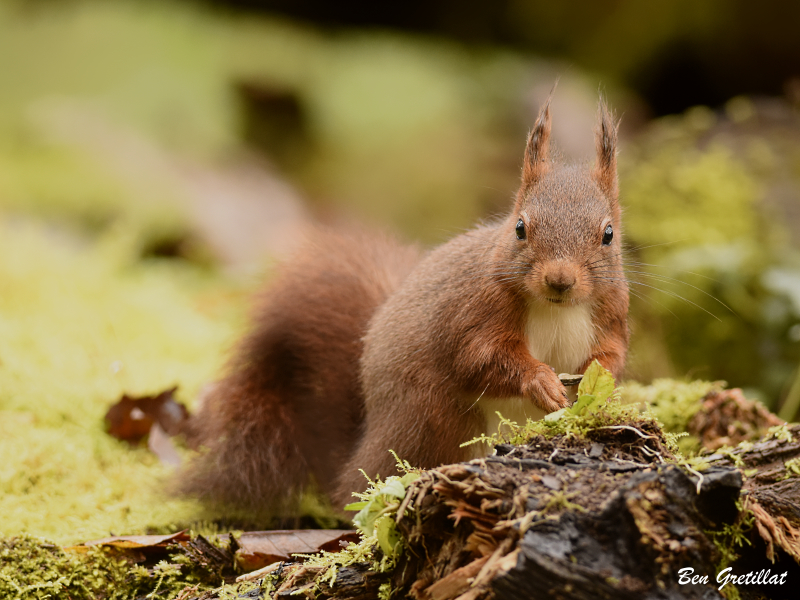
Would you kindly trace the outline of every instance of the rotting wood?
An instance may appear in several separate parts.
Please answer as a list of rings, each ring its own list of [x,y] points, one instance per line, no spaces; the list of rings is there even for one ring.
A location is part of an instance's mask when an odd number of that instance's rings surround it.
[[[754,530],[765,544],[767,558],[773,562],[784,553],[800,566],[800,425],[792,425],[762,441],[752,444],[744,444],[724,452],[718,452],[707,457],[711,465],[719,466],[737,466],[746,476],[743,489],[744,508],[752,512],[755,526]]]
[[[313,574],[299,570],[278,580],[277,599],[289,593],[312,594],[320,598],[366,598],[366,584],[376,591],[380,582],[390,582],[396,596],[425,600],[479,600],[487,598],[618,598],[720,598],[714,586],[678,586],[677,570],[686,567],[711,574],[719,557],[715,546],[704,531],[723,526],[722,516],[734,519],[742,478],[737,468],[717,467],[705,470],[699,496],[696,477],[674,464],[662,464],[662,459],[671,457],[660,432],[648,422],[632,422],[623,427],[594,430],[585,440],[569,437],[535,438],[526,446],[501,445],[494,456],[426,471],[409,488],[403,504],[411,509],[396,522],[406,545],[397,565],[389,575],[374,574],[371,582],[364,565],[339,569],[334,587],[324,584],[312,589]],[[346,589],[338,581],[363,581]]]
[[[675,464],[659,430],[646,421],[590,430],[585,437],[536,437],[524,446],[498,445],[494,456],[426,471],[410,485],[396,521],[405,546],[395,568],[387,573],[373,573],[365,562],[338,568],[333,586],[319,580],[322,570],[289,564],[273,582],[274,598],[303,597],[350,599],[375,598],[390,583],[395,597],[419,600],[468,600],[532,598],[593,599],[698,599],[721,598],[715,578],[722,558],[717,540],[732,526],[739,526],[752,512],[751,546],[736,549],[742,556],[731,565],[736,574],[767,569],[790,571],[790,577],[800,578],[795,562],[800,544],[800,480],[791,461],[800,457],[800,425],[778,431],[756,443],[707,455],[707,466],[699,471]],[[708,585],[679,585],[678,570],[688,567],[710,579]],[[783,598],[760,585],[738,587],[744,598]],[[264,591],[255,591],[253,597],[271,597]]]

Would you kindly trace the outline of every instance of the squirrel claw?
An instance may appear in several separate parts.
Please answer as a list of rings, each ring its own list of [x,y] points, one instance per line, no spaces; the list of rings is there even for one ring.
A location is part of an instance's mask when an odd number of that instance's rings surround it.
[[[556,411],[569,405],[569,399],[566,389],[555,373],[548,365],[543,365],[535,369],[529,381],[523,387],[523,394],[530,399],[543,410],[550,412]]]

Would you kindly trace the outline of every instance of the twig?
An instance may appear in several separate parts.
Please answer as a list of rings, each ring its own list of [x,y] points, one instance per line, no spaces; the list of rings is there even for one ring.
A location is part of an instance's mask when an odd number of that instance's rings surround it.
[[[618,425],[616,426],[605,426],[597,427],[597,429],[613,429],[617,430],[620,429],[624,429],[632,431],[644,439],[656,439],[658,436],[644,434],[643,432],[636,428],[631,426],[625,425]]]

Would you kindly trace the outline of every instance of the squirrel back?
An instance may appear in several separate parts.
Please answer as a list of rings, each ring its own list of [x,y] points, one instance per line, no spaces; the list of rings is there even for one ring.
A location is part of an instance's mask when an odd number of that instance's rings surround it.
[[[539,416],[568,405],[568,395],[553,369],[581,374],[596,359],[618,377],[623,370],[628,341],[628,291],[621,262],[621,227],[616,174],[616,123],[601,101],[597,134],[597,164],[592,169],[555,163],[549,157],[550,118],[549,99],[541,111],[526,145],[521,186],[508,217],[463,233],[420,259],[416,251],[366,238],[336,238],[288,263],[270,292],[251,335],[242,346],[231,371],[198,418],[201,437],[211,449],[190,473],[188,490],[202,494],[205,489],[221,500],[268,504],[277,490],[297,491],[310,473],[339,508],[365,487],[361,469],[370,477],[395,474],[395,461],[389,450],[416,466],[425,467],[472,458],[471,450],[459,446],[482,432],[496,432],[495,410],[515,420]]]

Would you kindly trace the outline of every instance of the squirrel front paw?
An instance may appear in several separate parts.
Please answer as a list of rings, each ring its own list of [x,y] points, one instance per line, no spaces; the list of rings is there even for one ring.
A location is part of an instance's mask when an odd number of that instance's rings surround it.
[[[529,372],[527,379],[523,386],[523,395],[531,400],[540,408],[548,413],[556,411],[569,405],[567,391],[552,368],[545,364],[541,364]]]

